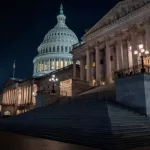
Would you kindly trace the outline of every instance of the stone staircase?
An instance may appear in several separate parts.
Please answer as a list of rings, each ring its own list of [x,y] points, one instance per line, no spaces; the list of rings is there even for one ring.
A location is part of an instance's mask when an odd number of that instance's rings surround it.
[[[106,149],[119,149],[133,148],[138,146],[149,145],[150,141],[150,119],[131,110],[127,109],[113,101],[101,100],[100,101],[96,100],[91,101],[91,98],[89,101],[85,99],[78,101],[74,101],[71,103],[65,103],[57,105],[53,105],[41,108],[36,109],[9,119],[2,123],[1,120],[0,125],[1,130],[15,132],[28,135],[35,136],[42,138],[50,139],[58,141],[67,142],[71,143],[103,148]]]

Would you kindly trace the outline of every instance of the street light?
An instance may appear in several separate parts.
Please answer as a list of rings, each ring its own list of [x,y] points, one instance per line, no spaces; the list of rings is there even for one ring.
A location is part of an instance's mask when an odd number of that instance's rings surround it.
[[[58,78],[55,77],[55,75],[51,75],[53,76],[48,80],[53,83],[52,89],[52,93],[56,93],[54,86],[55,82],[58,82]]]
[[[135,55],[138,55],[138,53],[141,58],[141,66],[142,64],[141,72],[144,73],[145,72],[144,63],[144,57],[149,54],[149,51],[144,49],[144,45],[141,43],[140,42],[139,47],[140,52],[136,50],[134,52]]]

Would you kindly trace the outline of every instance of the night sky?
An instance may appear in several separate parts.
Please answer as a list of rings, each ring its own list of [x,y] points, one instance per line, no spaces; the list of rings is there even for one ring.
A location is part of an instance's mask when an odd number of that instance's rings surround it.
[[[8,0],[1,2],[0,7],[0,90],[2,89],[3,85],[8,79],[8,78],[12,77],[13,65],[13,61],[16,60],[16,71],[15,78],[26,78],[31,76],[33,71],[33,65],[32,60],[37,54],[37,47],[39,46],[47,32],[56,25],[56,17],[59,13],[60,2],[64,7],[64,13],[67,18],[66,22],[67,26],[75,32],[79,39],[81,38],[85,31],[85,30],[90,28],[102,18],[119,0]]]

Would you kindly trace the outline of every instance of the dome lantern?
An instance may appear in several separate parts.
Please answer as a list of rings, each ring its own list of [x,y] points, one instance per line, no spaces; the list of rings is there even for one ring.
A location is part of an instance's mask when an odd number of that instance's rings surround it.
[[[66,26],[65,23],[66,17],[63,12],[63,5],[61,3],[60,8],[60,13],[57,17],[58,23],[57,25],[62,26]]]

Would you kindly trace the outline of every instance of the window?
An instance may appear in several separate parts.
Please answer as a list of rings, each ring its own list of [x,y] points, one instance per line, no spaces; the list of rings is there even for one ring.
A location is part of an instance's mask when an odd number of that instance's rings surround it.
[[[113,56],[110,56],[110,61],[113,61]]]
[[[51,47],[49,47],[49,52],[51,52]]]
[[[60,35],[60,33],[57,34]]]
[[[61,52],[63,52],[63,46],[61,46]]]
[[[59,52],[59,46],[57,46],[57,52]]]
[[[41,48],[41,53],[42,55],[43,51]]]
[[[100,64],[103,64],[103,59],[100,59]]]
[[[46,52],[47,54],[48,50],[46,47]]]
[[[45,49],[43,49],[43,53],[45,53]]]
[[[56,33],[55,34],[56,36]]]
[[[63,35],[63,33],[60,34]]]
[[[55,45],[53,48],[53,53],[55,50]]]
[[[68,51],[68,47],[66,45],[65,49],[66,53]]]
[[[71,51],[71,47],[69,47],[69,51]]]

